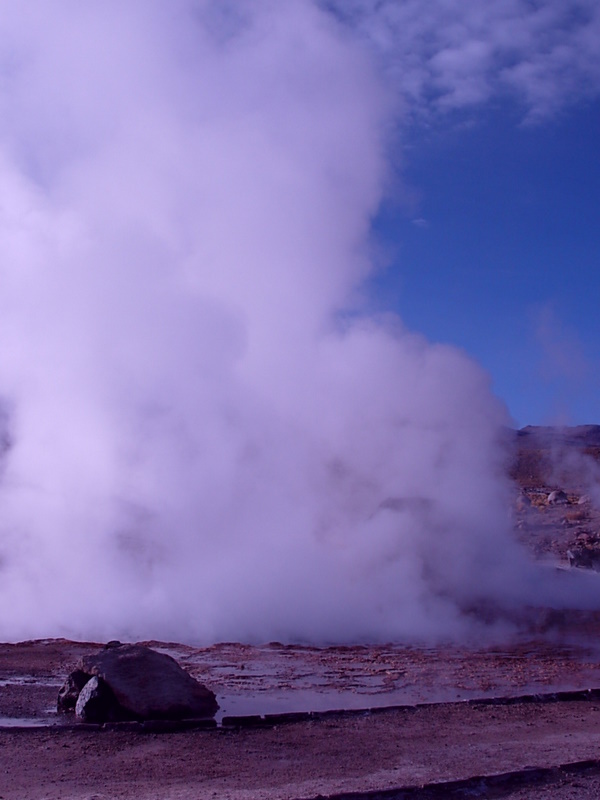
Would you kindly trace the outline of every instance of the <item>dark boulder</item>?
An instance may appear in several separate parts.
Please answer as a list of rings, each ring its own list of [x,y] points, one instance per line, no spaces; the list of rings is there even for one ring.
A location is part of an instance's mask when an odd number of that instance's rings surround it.
[[[80,686],[84,675],[86,691],[88,681],[94,677],[100,679],[99,685],[94,684],[88,691],[99,693],[98,697],[90,698],[91,708],[89,715],[96,715],[94,720],[88,715],[87,721],[101,721],[120,719],[181,719],[213,717],[219,707],[214,693],[198,682],[171,657],[144,646],[112,642],[97,654],[82,658],[59,694],[59,706],[63,695],[69,698],[69,704],[61,710],[68,710],[73,707],[71,685]],[[104,692],[104,686],[110,690],[110,696]],[[83,691],[79,687],[78,696]]]

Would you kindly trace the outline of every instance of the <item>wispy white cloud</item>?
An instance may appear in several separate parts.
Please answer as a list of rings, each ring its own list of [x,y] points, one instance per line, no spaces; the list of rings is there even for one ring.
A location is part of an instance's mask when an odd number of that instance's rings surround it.
[[[534,120],[550,115],[563,105],[596,93],[600,90],[600,5],[594,0],[467,0],[430,0],[426,5],[417,0],[327,0],[327,6],[361,32],[378,53],[384,67],[404,101],[417,114],[469,107],[497,96],[511,95],[525,103],[525,119]]]

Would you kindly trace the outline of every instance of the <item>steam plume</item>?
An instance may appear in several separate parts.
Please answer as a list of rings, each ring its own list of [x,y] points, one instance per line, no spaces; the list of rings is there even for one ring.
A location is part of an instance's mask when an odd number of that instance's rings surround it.
[[[305,1],[233,3],[187,2],[32,2],[2,5],[0,117],[0,384],[3,434],[0,521],[0,636],[154,637],[199,641],[223,639],[373,639],[463,632],[462,606],[482,596],[521,598],[529,566],[510,537],[499,430],[508,420],[480,368],[458,350],[429,344],[392,318],[370,319],[361,314],[360,286],[370,271],[366,239],[386,181],[385,146],[394,106],[362,47],[333,15]]]

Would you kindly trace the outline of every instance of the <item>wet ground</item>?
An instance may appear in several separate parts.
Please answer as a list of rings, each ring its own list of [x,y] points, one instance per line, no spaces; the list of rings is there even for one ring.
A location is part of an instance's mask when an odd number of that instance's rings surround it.
[[[475,698],[541,693],[600,686],[600,649],[585,643],[563,643],[538,639],[476,649],[442,646],[436,648],[394,645],[316,648],[283,645],[275,643],[260,647],[223,644],[204,650],[176,647],[167,648],[188,670],[216,691],[224,714],[263,714],[340,709],[356,709],[435,702],[450,702]]]
[[[512,697],[600,687],[600,623],[594,616],[570,620],[566,631],[558,625],[542,637],[514,639],[481,647],[389,645],[314,647],[273,643],[260,646],[226,643],[204,648],[154,642],[149,645],[173,656],[185,669],[216,692],[221,707],[217,721],[227,716],[276,714],[290,712],[316,712],[339,709],[361,709],[508,696]],[[44,640],[0,645],[0,725],[59,724],[66,718],[56,715],[56,698],[60,685],[82,655],[96,651],[102,645],[61,640]]]

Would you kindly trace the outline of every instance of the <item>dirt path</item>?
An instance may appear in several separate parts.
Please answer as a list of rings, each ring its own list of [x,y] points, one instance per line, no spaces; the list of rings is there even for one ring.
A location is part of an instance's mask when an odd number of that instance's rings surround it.
[[[343,792],[384,789],[514,770],[529,766],[548,767],[571,761],[597,758],[600,754],[600,703],[592,702],[526,703],[504,706],[473,706],[458,704],[389,711],[363,716],[347,716],[281,726],[275,729],[154,734],[60,730],[1,731],[0,735],[0,797],[4,800],[107,800],[114,797],[124,800],[190,800],[197,798],[307,798]]]

